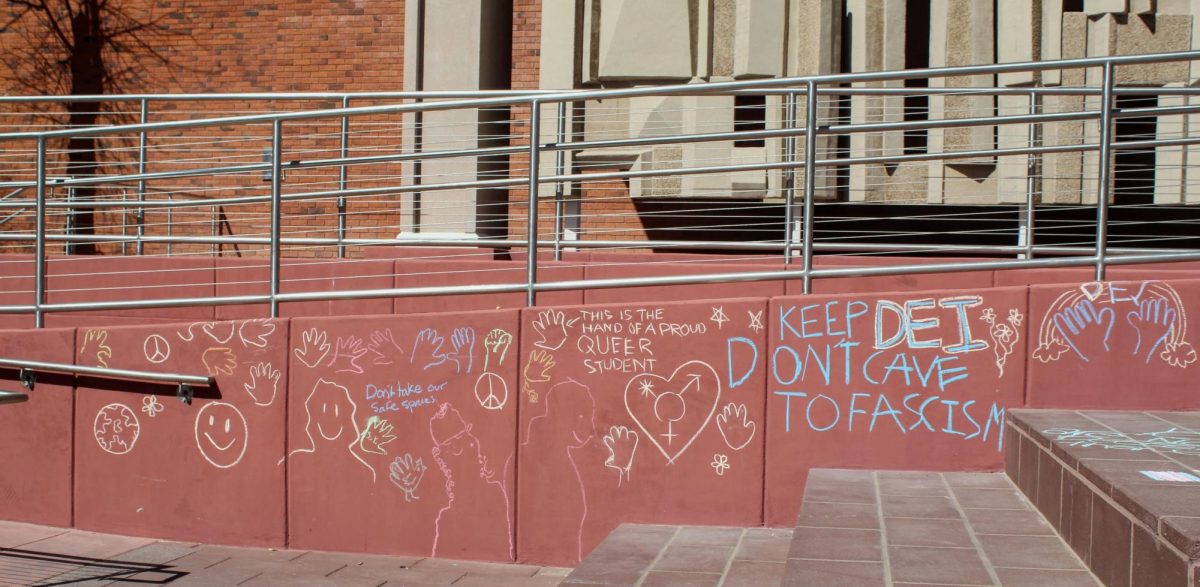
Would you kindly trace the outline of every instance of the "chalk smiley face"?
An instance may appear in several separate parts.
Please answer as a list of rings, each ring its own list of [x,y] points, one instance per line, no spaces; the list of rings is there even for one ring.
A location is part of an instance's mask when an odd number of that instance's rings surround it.
[[[352,426],[355,408],[347,389],[337,384],[322,379],[318,382],[306,403],[309,420],[309,434],[314,428],[318,437],[326,441],[334,441],[341,437],[348,423]]]
[[[197,445],[203,457],[212,465],[219,468],[230,468],[240,462],[245,453],[248,442],[248,428],[244,417],[238,409],[232,405],[224,402],[212,402],[205,405],[197,414],[195,424],[195,433]]]

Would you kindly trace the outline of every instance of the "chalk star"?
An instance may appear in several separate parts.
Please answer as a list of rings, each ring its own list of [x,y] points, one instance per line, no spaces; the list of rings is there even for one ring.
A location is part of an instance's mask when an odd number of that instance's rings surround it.
[[[654,395],[653,390],[653,383],[648,379],[644,379],[639,382],[639,391],[642,393],[643,397]]]
[[[712,307],[712,315],[710,318],[710,320],[717,323],[719,329],[723,327],[724,322],[730,321],[724,312],[723,307]]]
[[[762,331],[764,327],[763,322],[763,311],[757,311],[759,312],[748,311],[750,319],[750,325],[749,327],[757,333]]]

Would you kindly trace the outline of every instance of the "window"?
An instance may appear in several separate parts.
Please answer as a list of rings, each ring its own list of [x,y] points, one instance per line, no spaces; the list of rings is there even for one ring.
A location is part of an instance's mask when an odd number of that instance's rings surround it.
[[[734,132],[759,131],[766,130],[766,96],[744,96],[740,95],[734,98]],[[734,147],[765,147],[765,139],[739,139],[734,141]]]
[[[906,0],[905,45],[905,69],[929,68],[930,0]],[[904,98],[903,121],[915,121],[928,120],[929,99],[928,95],[911,95]],[[928,130],[910,130],[904,132],[904,154],[923,153],[927,152]],[[928,79],[905,79],[905,87],[928,87]]]

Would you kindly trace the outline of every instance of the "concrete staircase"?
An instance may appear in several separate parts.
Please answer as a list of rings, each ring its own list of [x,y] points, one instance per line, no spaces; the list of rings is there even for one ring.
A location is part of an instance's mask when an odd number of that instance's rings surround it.
[[[919,585],[1076,587],[1200,587],[1200,413],[1087,412],[1019,410],[1008,415],[1005,473],[883,471],[815,469],[810,472],[795,530],[622,525],[566,578],[563,585],[862,586],[915,587]]]

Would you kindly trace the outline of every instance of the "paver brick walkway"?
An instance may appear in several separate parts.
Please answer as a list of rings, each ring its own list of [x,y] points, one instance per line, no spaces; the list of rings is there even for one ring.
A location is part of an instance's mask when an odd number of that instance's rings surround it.
[[[406,586],[505,587],[512,586],[551,587],[559,584],[571,569],[525,565],[475,562],[413,557],[379,556],[311,551],[224,547],[163,541],[0,521],[0,586],[53,585],[82,586],[148,584],[179,586],[337,586],[353,587]]]

